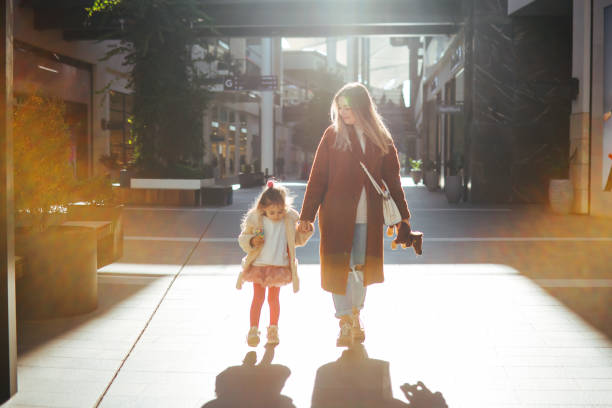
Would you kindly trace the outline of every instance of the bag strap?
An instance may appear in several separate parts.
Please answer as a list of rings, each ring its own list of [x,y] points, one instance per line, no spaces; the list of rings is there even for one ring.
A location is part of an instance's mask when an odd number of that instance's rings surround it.
[[[366,174],[369,178],[373,186],[378,193],[382,196],[384,196],[384,192],[367,169],[363,162],[359,161],[362,168]],[[383,182],[388,192],[388,188],[386,184],[383,179]]]

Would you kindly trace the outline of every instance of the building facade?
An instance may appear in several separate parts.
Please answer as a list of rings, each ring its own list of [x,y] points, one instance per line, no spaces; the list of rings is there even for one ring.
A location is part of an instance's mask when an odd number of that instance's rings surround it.
[[[565,45],[571,52],[572,102],[569,117],[570,128],[569,132],[570,176],[574,189],[574,213],[612,217],[612,122],[610,118],[612,114],[612,0],[567,0],[556,2],[547,2],[539,0],[509,0],[508,5],[508,14],[512,16],[537,17],[547,17],[570,13],[571,17],[571,33]]]
[[[462,176],[466,200],[475,203],[505,203],[546,202],[549,179],[567,177],[567,168],[560,164],[569,157],[569,120],[572,98],[576,97],[572,91],[570,42],[572,34],[571,13],[566,12],[553,15],[524,16],[508,15],[508,5],[505,1],[475,0],[464,3],[466,20],[463,29],[448,41],[429,41],[424,52],[425,64],[418,113],[419,135],[423,158],[429,160],[440,176],[440,186],[444,187],[445,177],[457,173]],[[429,55],[439,56],[433,65],[427,66]]]
[[[72,137],[72,160],[76,177],[81,179],[108,171],[99,159],[114,152],[119,160],[128,160],[133,150],[130,138],[128,119],[131,111],[131,101],[127,87],[128,78],[126,67],[122,65],[122,56],[116,56],[101,62],[111,42],[79,41],[65,41],[62,30],[54,29],[36,29],[33,9],[21,6],[14,9],[14,93],[16,102],[30,94],[34,93],[62,100],[66,108],[66,118]],[[100,92],[107,88],[109,93]]]

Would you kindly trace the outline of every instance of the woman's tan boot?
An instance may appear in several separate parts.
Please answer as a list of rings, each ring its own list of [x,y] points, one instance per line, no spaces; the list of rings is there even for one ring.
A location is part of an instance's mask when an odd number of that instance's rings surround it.
[[[343,315],[340,319],[340,330],[338,338],[336,343],[337,347],[349,347],[352,343],[352,319],[350,315]]]
[[[359,311],[357,308],[353,308],[351,331],[352,340],[356,343],[363,343],[365,339],[365,332],[359,316]]]

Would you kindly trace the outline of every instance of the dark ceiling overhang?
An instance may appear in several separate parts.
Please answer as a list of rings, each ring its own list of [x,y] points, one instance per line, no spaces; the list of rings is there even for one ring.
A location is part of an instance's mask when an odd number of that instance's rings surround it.
[[[200,30],[201,37],[326,37],[356,35],[403,35],[410,36],[452,34],[458,31],[464,20],[462,2],[457,0],[276,0],[202,0],[205,12],[211,18],[214,28],[203,26]],[[82,40],[98,38],[105,31],[104,27],[91,28],[87,26],[84,8],[91,5],[92,0],[28,0],[27,4],[34,8],[35,26],[38,30],[53,29],[61,29],[68,40]]]
[[[572,0],[532,0],[524,5],[508,13],[512,16],[518,17],[539,16],[547,16],[564,17],[572,15]]]

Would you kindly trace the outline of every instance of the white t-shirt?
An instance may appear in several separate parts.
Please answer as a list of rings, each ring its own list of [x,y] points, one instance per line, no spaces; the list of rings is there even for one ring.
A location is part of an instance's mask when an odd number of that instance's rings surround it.
[[[264,245],[258,257],[253,263],[253,265],[258,266],[272,265],[275,266],[288,266],[289,264],[287,249],[287,241],[284,218],[278,221],[273,221],[263,215]]]
[[[358,203],[355,224],[367,224],[367,200],[366,196],[365,185],[362,189],[360,198]],[[365,153],[365,137],[361,128],[355,127],[356,132],[363,152]]]

